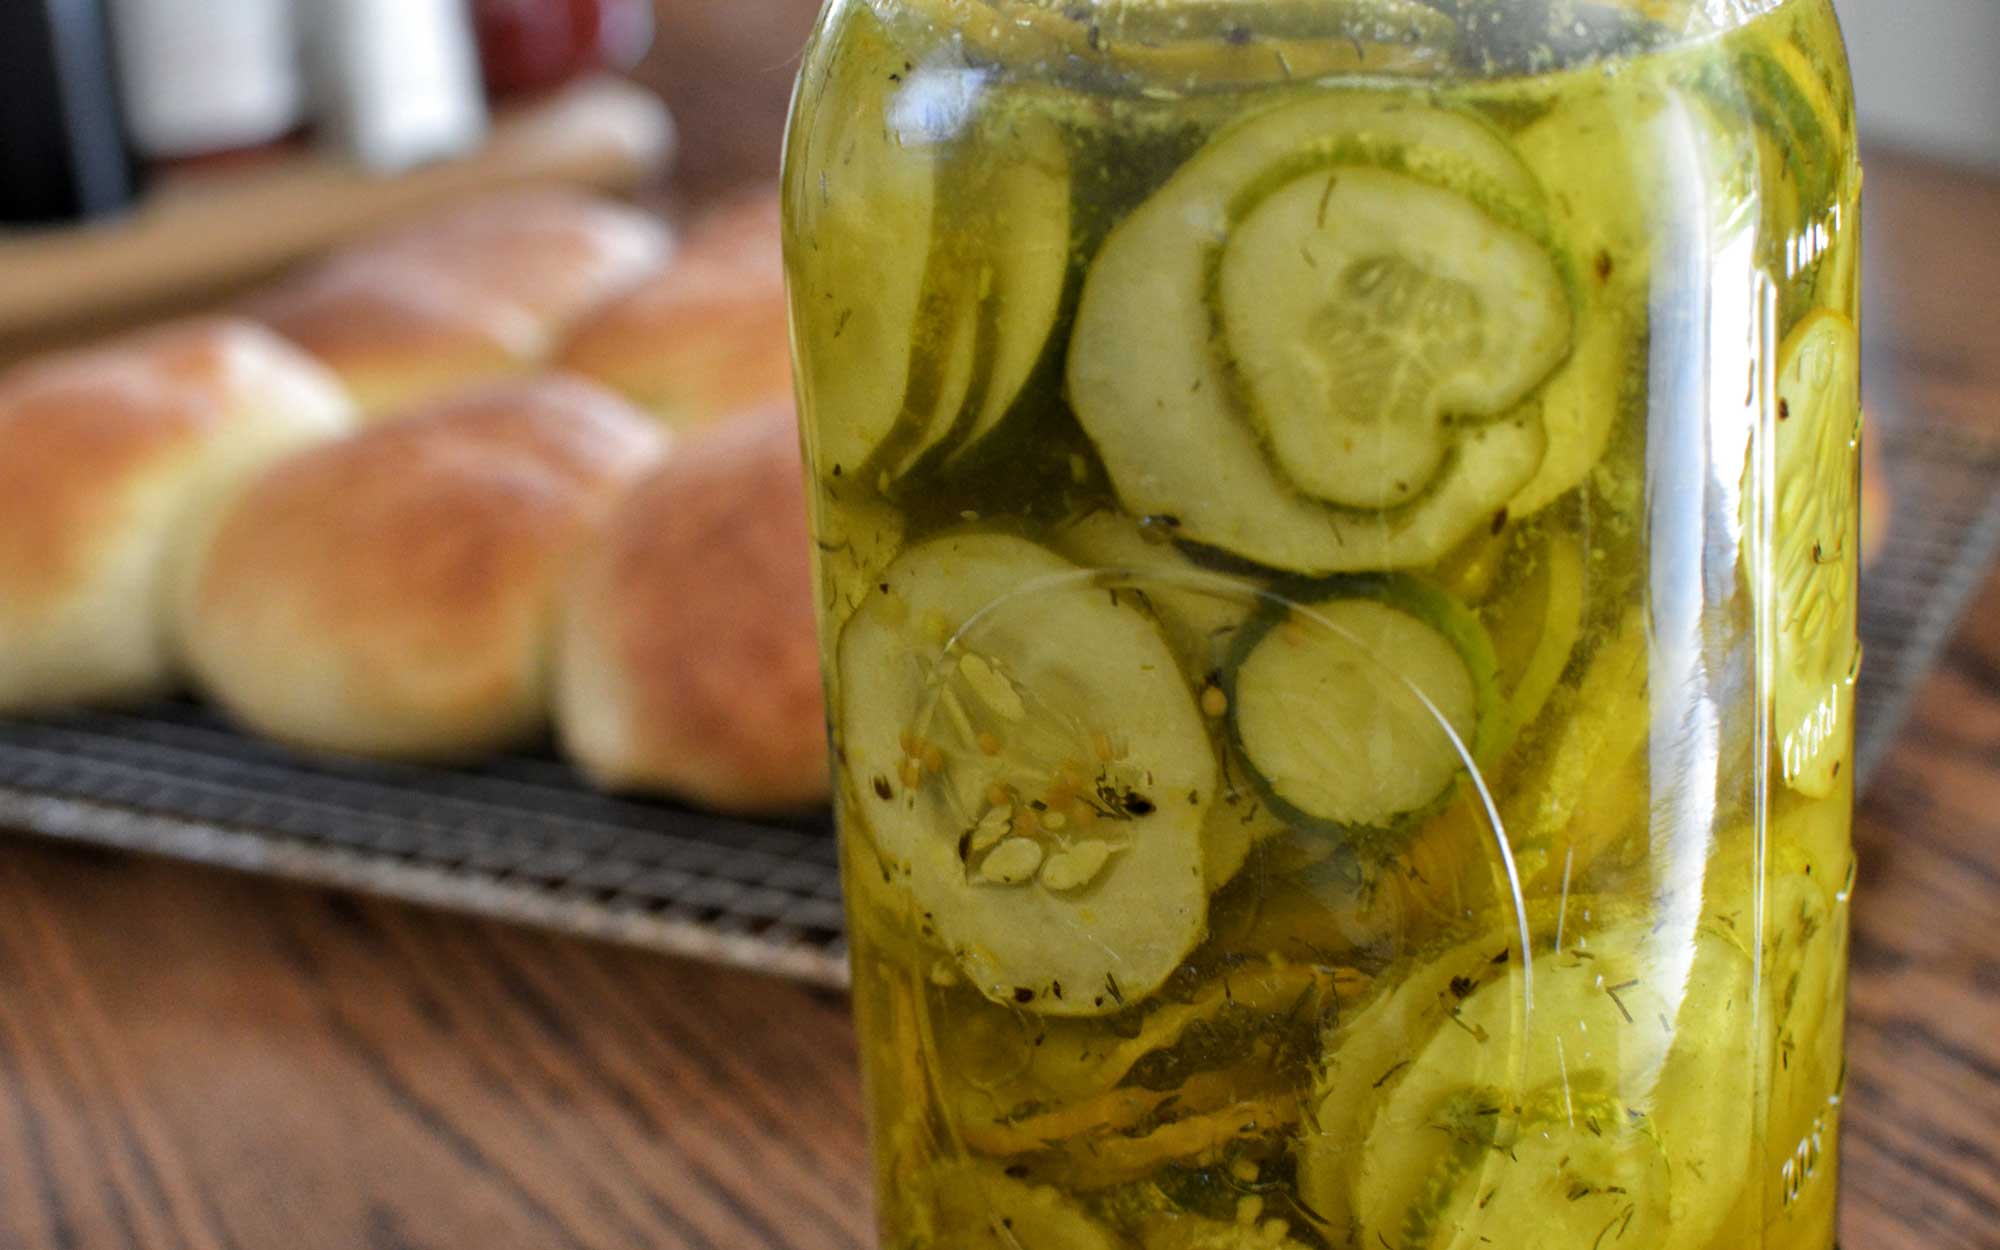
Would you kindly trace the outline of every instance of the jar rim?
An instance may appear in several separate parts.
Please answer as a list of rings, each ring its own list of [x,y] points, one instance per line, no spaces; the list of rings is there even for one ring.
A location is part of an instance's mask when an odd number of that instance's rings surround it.
[[[864,0],[891,29],[919,27],[927,45],[946,32],[961,44],[969,58],[1040,74],[1055,66],[1139,85],[1193,88],[1347,74],[1454,80],[1530,77],[1701,42],[1790,5],[1826,4],[1829,0]]]

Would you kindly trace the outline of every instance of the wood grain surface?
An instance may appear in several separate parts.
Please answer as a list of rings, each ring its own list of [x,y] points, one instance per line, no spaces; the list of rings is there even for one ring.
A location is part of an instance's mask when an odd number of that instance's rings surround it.
[[[663,1247],[852,1250],[870,1243],[855,1061],[844,1000],[757,978],[383,904],[166,865],[6,845],[0,856],[0,1245],[12,1250],[253,1250]]]

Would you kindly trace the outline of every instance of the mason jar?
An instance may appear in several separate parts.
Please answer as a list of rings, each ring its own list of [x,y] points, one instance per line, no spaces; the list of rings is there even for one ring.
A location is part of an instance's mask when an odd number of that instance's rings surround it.
[[[1825,1249],[1833,1244],[1849,899],[1858,536],[1857,195],[1850,78],[1827,0],[830,0],[803,65],[786,155],[786,240],[860,1034],[884,1246],[890,1250]]]

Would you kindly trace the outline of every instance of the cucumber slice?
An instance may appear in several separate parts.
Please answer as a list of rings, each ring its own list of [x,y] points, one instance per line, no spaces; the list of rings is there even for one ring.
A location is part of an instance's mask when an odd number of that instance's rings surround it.
[[[1206,931],[1202,833],[1218,772],[1202,716],[1157,625],[1138,595],[1097,586],[1089,575],[1039,545],[1007,536],[969,532],[931,540],[904,553],[850,622],[838,647],[838,745],[862,789],[860,812],[873,845],[976,988],[989,999],[1057,1017],[1107,1015],[1157,988]]]
[[[986,164],[961,186],[974,223],[968,232],[986,245],[983,312],[991,342],[982,354],[986,372],[980,392],[959,418],[951,459],[956,461],[971,453],[999,426],[1046,357],[1068,284],[1071,231],[1069,156],[1061,128],[1052,118],[1019,106],[985,121],[987,136],[978,150]]]
[[[934,228],[939,142],[924,133],[899,126],[895,101],[900,84],[884,68],[903,63],[887,32],[865,6],[855,6],[824,70],[827,81],[801,91],[801,98],[841,99],[850,107],[808,111],[788,162],[805,173],[790,182],[786,248],[803,402],[818,417],[806,427],[821,474],[858,477],[902,422],[916,344],[911,328],[935,322],[923,317],[928,247]]]
[[[795,225],[788,250],[802,384],[814,411],[815,464],[854,480],[893,483],[944,454],[965,452],[999,423],[1044,356],[1068,281],[1070,232],[1068,155],[1060,125],[1021,100],[985,99],[972,122],[945,126],[925,112],[925,99],[897,68],[907,65],[872,12],[859,12],[826,71],[832,81],[820,89],[852,102],[852,109],[820,111],[796,140],[802,175],[792,193]]]
[[[1070,235],[1069,164],[1061,127],[1022,96],[987,101],[970,134],[954,143],[954,157],[939,169],[939,221],[949,225],[931,252],[922,307],[911,332],[934,341],[915,361],[900,425],[878,453],[876,475],[895,481],[971,454],[1013,409],[1014,403],[1045,357],[1067,285]],[[926,337],[923,327],[949,327]]]
[[[1852,323],[1835,312],[1819,311],[1794,330],[1781,349],[1777,385],[1777,456],[1773,569],[1777,618],[1774,734],[1785,782],[1801,794],[1817,798],[1832,793],[1852,752],[1855,682],[1860,660],[1856,639],[1860,541],[1858,512],[1860,412],[1858,339]]]
[[[903,541],[905,526],[904,516],[856,483],[823,480],[817,489],[808,493],[807,506],[812,515],[812,532],[816,535],[815,568],[824,638],[834,638],[879,581],[879,574],[894,558]]]
[[[1845,1055],[1841,1044],[1849,939],[1848,888],[1810,870],[1811,860],[1793,848],[1779,847],[1765,902],[1768,1046],[1762,1067],[1769,1073],[1771,1104],[1766,1132],[1764,1225],[1798,1244],[1812,1244],[1815,1234],[1830,1242],[1837,1188],[1838,1138]],[[1833,805],[1814,804],[1815,813],[1824,811]]]
[[[1659,1228],[1668,1222],[1673,1171],[1643,1113],[1629,1104],[1591,1092],[1546,1090],[1521,1103],[1510,1102],[1500,1089],[1469,1087],[1447,1095],[1418,1121],[1389,1130],[1428,1137],[1411,1156],[1389,1159],[1366,1180],[1362,1227],[1373,1230],[1398,1229],[1397,1248],[1479,1246],[1497,1243],[1491,1230],[1506,1229],[1529,1239],[1511,1244],[1574,1248],[1616,1243],[1620,1230]],[[1505,1158],[1505,1167],[1493,1166],[1495,1155]]]
[[[1237,218],[1218,261],[1214,298],[1249,412],[1280,471],[1302,492],[1335,505],[1376,511],[1407,502],[1436,477],[1448,449],[1446,416],[1493,416],[1513,406],[1561,360],[1570,335],[1570,311],[1550,256],[1532,237],[1496,226],[1486,212],[1462,196],[1401,175],[1360,167],[1338,167],[1290,180]]]
[[[1382,1106],[1412,1070],[1412,1056],[1425,1039],[1448,1027],[1464,996],[1479,987],[1512,984],[1519,953],[1512,940],[1489,934],[1448,949],[1442,955],[1406,966],[1395,986],[1327,1035],[1323,1070],[1297,1150],[1301,1199],[1324,1219],[1335,1244],[1358,1225],[1355,1187],[1349,1179],[1360,1174],[1369,1150],[1368,1130]]]
[[[1189,681],[1203,688],[1215,680],[1269,592],[1258,582],[1203,570],[1164,537],[1156,536],[1120,513],[1099,510],[1065,528],[1056,538],[1057,550],[1080,565],[1117,575],[1117,584],[1134,587],[1148,597]],[[1237,876],[1254,844],[1287,831],[1285,819],[1261,800],[1241,763],[1230,758],[1232,745],[1213,716],[1215,747],[1224,764],[1203,831],[1205,874],[1212,893]]]
[[[1581,635],[1588,599],[1587,561],[1576,532],[1566,527],[1515,555],[1508,565],[1507,585],[1497,601],[1486,610],[1495,644],[1501,685],[1507,695],[1494,736],[1497,749],[1513,743],[1538,719],[1554,694]]]
[[[1588,657],[1573,687],[1561,687],[1552,698],[1547,730],[1531,744],[1500,805],[1527,889],[1554,888],[1564,877],[1581,878],[1602,858],[1627,839],[1646,835],[1648,816],[1643,807],[1635,807],[1630,796],[1646,791],[1649,760],[1645,748],[1651,728],[1649,630],[1644,608],[1629,608]]]
[[[1300,1163],[1301,1187],[1310,1205],[1351,1213],[1359,1244],[1472,1250],[1483,1245],[1590,1246],[1622,1230],[1624,1244],[1678,1250],[1708,1246],[1755,1176],[1749,1147],[1754,1138],[1753,963],[1748,953],[1722,926],[1631,923],[1568,942],[1534,960],[1530,1008],[1521,977],[1448,980],[1440,995],[1435,974],[1418,977],[1387,1001],[1406,1000],[1432,1031],[1398,1038],[1406,1062],[1360,1119],[1331,1101],[1352,1084],[1325,1087],[1318,1136],[1305,1139]],[[1332,1130],[1352,1131],[1360,1125],[1361,1144],[1337,1143]],[[1506,949],[1497,935],[1486,946]]]
[[[1337,583],[1333,594],[1267,617],[1245,640],[1225,679],[1231,731],[1256,783],[1276,810],[1298,824],[1344,833],[1393,830],[1438,801],[1469,761],[1483,753],[1498,710],[1496,669],[1491,643],[1473,615],[1442,592],[1412,578],[1370,578]]]
[[[1197,682],[1218,671],[1235,648],[1237,637],[1256,615],[1269,590],[1261,580],[1226,575],[1201,568],[1166,536],[1115,511],[1093,511],[1064,528],[1053,540],[1057,551],[1081,566],[1124,574],[1151,599],[1167,637],[1181,659],[1186,673]]]
[[[904,478],[950,440],[959,422],[959,416],[980,385],[980,359],[985,329],[981,304],[958,289],[958,265],[953,262],[953,249],[934,250],[923,300],[910,333],[915,343],[902,414],[897,424],[884,439],[860,475],[863,481],[873,480],[878,486]]]
[[[1515,148],[1545,186],[1553,233],[1572,254],[1577,270],[1577,323],[1574,350],[1537,396],[1549,448],[1535,474],[1507,506],[1511,518],[1532,516],[1583,483],[1604,454],[1620,421],[1637,419],[1643,409],[1646,372],[1647,312],[1656,206],[1671,202],[1656,170],[1634,166],[1634,154],[1644,148],[1634,140],[1629,97],[1604,92],[1569,104],[1520,134]]]
[[[1801,47],[1791,42],[1778,42],[1738,57],[1734,67],[1751,115],[1755,119],[1763,182],[1773,189],[1790,188],[1790,199],[1772,203],[1775,214],[1767,220],[1777,228],[1772,238],[1788,237],[1817,216],[1834,197],[1835,181],[1847,172],[1847,162],[1824,163],[1813,158],[1848,151],[1851,145],[1843,141],[1850,129],[1851,102],[1836,93]]]
[[[1491,407],[1523,392],[1556,366],[1569,344],[1570,304],[1559,269],[1538,242],[1542,210],[1535,180],[1491,130],[1461,113],[1361,93],[1339,93],[1279,107],[1223,132],[1112,232],[1086,278],[1068,354],[1069,398],[1130,513],[1175,517],[1183,537],[1279,568],[1316,574],[1429,564],[1504,507],[1540,465],[1546,440],[1532,403],[1496,417]],[[1396,299],[1382,292],[1418,284],[1412,273],[1470,286],[1451,301],[1475,310],[1483,343],[1512,344],[1514,356],[1472,376],[1422,382],[1425,299]],[[1315,370],[1368,390],[1368,397],[1324,393],[1296,412],[1292,400],[1313,399]],[[1332,473],[1314,470],[1323,433],[1342,454]],[[1421,239],[1397,224],[1407,213],[1441,233]],[[1408,431],[1395,409],[1414,410],[1428,423]],[[1340,200],[1343,215],[1318,216],[1320,199]],[[1371,317],[1379,333],[1354,334],[1350,325]],[[1346,502],[1407,501],[1371,511]],[[1289,310],[1284,325],[1259,307]]]
[[[1315,1055],[1320,1022],[1355,992],[1350,970],[1272,959],[1232,961],[1183,1001],[1162,996],[1126,1018],[1138,1032],[1108,1032],[1101,1021],[1056,1019],[980,1009],[955,992],[935,996],[930,1014],[950,1025],[934,1032],[942,1049],[933,1057],[940,1070],[954,1074],[950,1115],[954,1139],[971,1150],[998,1157],[1088,1152],[1096,1139],[1160,1123],[1165,1113],[1209,1112],[1286,1085]],[[1176,984],[1185,984],[1186,968],[1177,973]],[[1060,1163],[1038,1158],[1038,1167]]]

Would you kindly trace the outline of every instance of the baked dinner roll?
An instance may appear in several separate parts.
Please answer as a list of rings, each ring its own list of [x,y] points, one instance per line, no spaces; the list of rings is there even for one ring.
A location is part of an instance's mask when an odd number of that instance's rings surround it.
[[[180,592],[182,646],[199,685],[240,721],[259,733],[306,749],[397,758],[449,758],[517,744],[546,723],[555,586],[573,553],[621,487],[662,453],[666,436],[617,397],[580,380],[546,377],[494,383],[274,466],[250,485],[220,519]]]
[[[0,380],[0,714],[65,704],[130,701],[164,692],[175,683],[166,594],[176,540],[204,504],[227,493],[238,478],[276,455],[347,430],[352,407],[334,378],[296,349],[251,323],[218,320],[182,324],[21,367]]]
[[[535,319],[510,303],[490,298],[457,278],[421,269],[411,270],[376,255],[355,255],[335,259],[250,304],[248,311],[310,352],[339,375],[366,416],[375,419],[461,386],[492,380],[529,370],[542,348],[542,332]]]
[[[346,250],[252,302],[250,311],[327,363],[346,381],[366,413],[377,417],[469,383],[530,371],[547,359],[568,327],[591,308],[659,267],[672,249],[663,223],[638,210],[568,191],[538,190],[497,194]]]
[[[778,197],[774,189],[734,203],[698,223],[669,266],[588,316],[574,331],[559,358],[563,367],[606,383],[677,429],[693,428],[792,394],[790,350],[781,252]]]
[[[595,782],[611,789],[667,791],[720,808],[757,812],[823,801],[829,785],[802,471],[791,408],[781,402],[683,441],[673,457],[624,497],[572,578],[565,600],[557,686],[557,724],[566,752]]]

